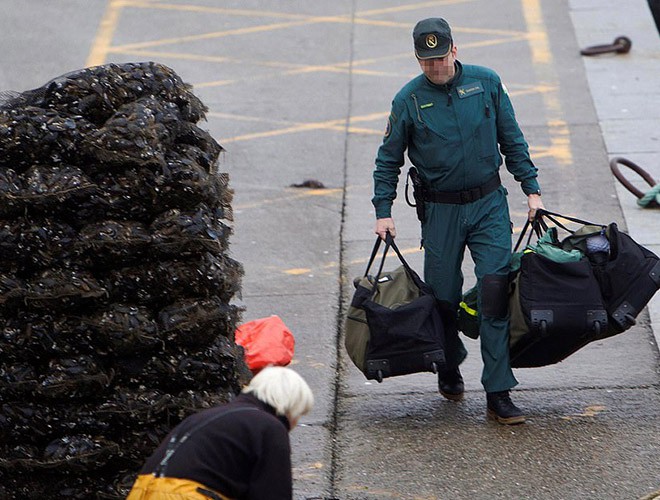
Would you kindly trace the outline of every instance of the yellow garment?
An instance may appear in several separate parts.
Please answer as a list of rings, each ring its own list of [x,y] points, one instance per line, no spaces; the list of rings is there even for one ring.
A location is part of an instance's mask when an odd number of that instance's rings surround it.
[[[146,474],[138,476],[126,500],[232,500],[218,492],[212,490],[197,482],[185,479],[162,477],[156,477],[151,474]],[[203,491],[207,491],[210,494],[204,494]]]

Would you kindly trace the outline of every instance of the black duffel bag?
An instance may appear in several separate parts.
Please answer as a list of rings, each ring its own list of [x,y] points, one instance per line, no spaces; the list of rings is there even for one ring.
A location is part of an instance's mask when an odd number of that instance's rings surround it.
[[[562,250],[556,235],[556,228],[548,228],[542,219],[545,212],[541,211],[532,223],[527,222],[514,249],[514,256],[520,259],[519,267],[513,272],[511,284],[510,309],[511,317],[510,354],[511,366],[515,368],[545,366],[559,362],[600,336],[607,328],[608,321],[599,283],[594,274],[590,260],[584,254]],[[540,237],[537,245],[532,246],[528,238],[527,246],[521,255],[516,253],[529,226]]]
[[[513,274],[511,303],[511,362],[513,367],[542,366],[560,361],[588,343],[622,333],[635,324],[636,318],[660,287],[660,259],[655,254],[636,242],[627,234],[620,231],[614,221],[608,225],[596,224],[575,218],[541,210],[531,226],[537,234],[557,228],[548,228],[545,218],[567,232],[569,236],[555,242],[557,249],[569,252],[579,251],[585,257],[576,263],[548,262],[532,252],[523,253],[520,259],[520,269]],[[565,305],[565,316],[553,328],[563,330],[564,334],[556,335],[552,341],[548,339],[550,328],[542,304],[558,301],[569,302],[584,309],[586,316],[578,313]],[[579,322],[572,334],[566,327],[571,316]],[[572,229],[558,219],[581,225],[577,230]],[[527,223],[515,248],[520,245],[528,225]],[[601,303],[606,313],[606,320],[602,319]],[[585,324],[579,317],[586,317],[586,331]]]
[[[356,289],[348,311],[345,327],[345,346],[350,358],[366,377],[381,382],[384,378],[427,371],[435,373],[445,367],[444,332],[439,305],[431,289],[407,263],[388,232],[378,272],[374,277],[368,274],[379,250],[381,239],[377,238],[364,275],[354,280]],[[394,250],[402,264],[392,272],[383,272],[385,258],[390,247]]]
[[[591,252],[588,244],[593,235],[590,231],[591,226],[583,226],[562,241],[562,247],[569,250],[576,248],[586,253],[590,258],[596,278],[599,282],[605,306],[609,316],[608,328],[599,338],[604,338],[624,332],[636,323],[636,318],[660,287],[660,260],[658,256],[632,239],[629,235],[619,230],[617,224],[613,222],[601,229],[601,235],[607,239],[607,250]],[[584,222],[564,217],[575,222]],[[550,217],[557,214],[549,213]]]

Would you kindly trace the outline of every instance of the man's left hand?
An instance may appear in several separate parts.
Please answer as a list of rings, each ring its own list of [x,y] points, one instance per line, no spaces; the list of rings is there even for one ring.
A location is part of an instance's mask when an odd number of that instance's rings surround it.
[[[541,195],[537,194],[529,194],[528,197],[528,208],[529,206],[528,218],[531,222],[535,216],[538,209],[545,209],[541,197]]]

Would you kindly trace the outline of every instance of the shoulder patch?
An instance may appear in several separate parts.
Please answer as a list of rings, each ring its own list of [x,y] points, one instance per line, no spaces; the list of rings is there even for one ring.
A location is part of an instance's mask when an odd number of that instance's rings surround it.
[[[386,125],[384,136],[386,139],[391,133],[392,127],[393,125],[396,121],[396,116],[392,111],[389,116]]]
[[[459,98],[465,98],[470,96],[479,94],[484,92],[484,89],[480,81],[470,83],[457,87],[457,91]]]

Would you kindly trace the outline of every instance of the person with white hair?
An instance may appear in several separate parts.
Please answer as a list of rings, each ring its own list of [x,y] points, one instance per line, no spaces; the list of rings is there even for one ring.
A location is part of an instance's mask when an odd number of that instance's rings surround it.
[[[126,500],[203,499],[290,500],[292,496],[292,476],[289,434],[301,417],[310,411],[314,402],[312,391],[301,376],[289,368],[271,366],[260,371],[235,399],[226,404],[199,412],[184,419],[163,441],[142,468]]]

